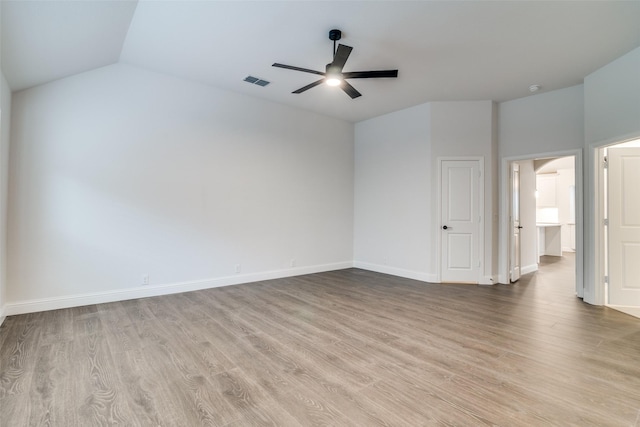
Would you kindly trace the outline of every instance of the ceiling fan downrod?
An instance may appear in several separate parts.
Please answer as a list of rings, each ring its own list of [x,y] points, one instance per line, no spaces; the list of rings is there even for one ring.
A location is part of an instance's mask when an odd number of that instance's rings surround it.
[[[329,39],[333,41],[333,58],[335,58],[336,52],[336,41],[340,40],[341,38],[341,30],[335,29],[333,29],[329,31]]]

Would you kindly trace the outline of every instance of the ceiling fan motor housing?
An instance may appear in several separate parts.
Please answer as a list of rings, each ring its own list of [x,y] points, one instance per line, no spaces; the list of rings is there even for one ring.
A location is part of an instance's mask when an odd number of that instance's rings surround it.
[[[340,73],[341,71],[340,67],[334,66],[333,63],[329,63],[328,65],[327,63],[325,68],[326,74],[335,73]]]

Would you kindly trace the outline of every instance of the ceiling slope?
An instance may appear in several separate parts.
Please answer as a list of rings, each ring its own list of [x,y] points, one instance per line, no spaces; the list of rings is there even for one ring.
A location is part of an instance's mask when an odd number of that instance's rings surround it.
[[[5,76],[14,91],[23,89],[100,67],[118,62],[124,41],[137,3],[132,1],[12,1],[2,0],[2,65]]]
[[[118,61],[123,63],[355,122],[430,101],[481,100],[505,101],[529,95],[528,86],[540,83],[543,92],[580,84],[585,76],[640,45],[640,1],[203,1],[140,1],[137,5],[124,1],[100,2],[68,2],[55,0],[5,8],[3,20],[3,55],[6,76],[14,90]],[[332,59],[332,45],[327,32],[334,27],[343,31],[342,43],[354,48],[344,72],[377,69],[399,69],[399,78],[355,80],[350,83],[364,96],[352,100],[341,90],[323,85],[298,95],[291,92],[316,80],[313,75],[271,67],[275,61],[321,71]],[[242,82],[248,74],[272,82],[266,88]],[[6,29],[4,24],[16,18]]]

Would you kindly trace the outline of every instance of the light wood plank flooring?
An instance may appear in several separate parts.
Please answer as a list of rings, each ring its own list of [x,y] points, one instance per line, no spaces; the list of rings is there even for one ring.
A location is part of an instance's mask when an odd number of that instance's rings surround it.
[[[546,267],[513,285],[482,286],[429,284],[355,269],[159,297],[8,317],[0,330],[0,426],[68,426],[121,425],[130,426],[241,426],[264,425],[293,426],[331,425],[346,426],[494,425],[515,426],[640,426],[640,320],[608,308],[589,306],[574,296],[569,257],[545,260]]]

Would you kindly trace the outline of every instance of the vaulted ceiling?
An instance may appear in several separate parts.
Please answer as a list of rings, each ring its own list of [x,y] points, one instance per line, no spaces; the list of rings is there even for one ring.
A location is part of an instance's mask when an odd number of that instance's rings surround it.
[[[115,63],[122,63],[352,121],[357,121],[426,102],[452,100],[510,100],[529,95],[529,85],[540,84],[542,92],[580,84],[585,76],[640,45],[640,1],[217,1],[55,1],[2,1],[2,68],[12,89],[16,91]],[[327,32],[334,27],[344,31],[341,43],[354,47],[344,71],[399,68],[398,79],[362,79],[350,81],[364,96],[353,100],[339,89],[321,85],[297,96],[291,92],[317,79],[314,75],[271,67],[273,61],[321,71],[332,58],[332,45]],[[272,82],[264,88],[242,81],[249,74]]]

